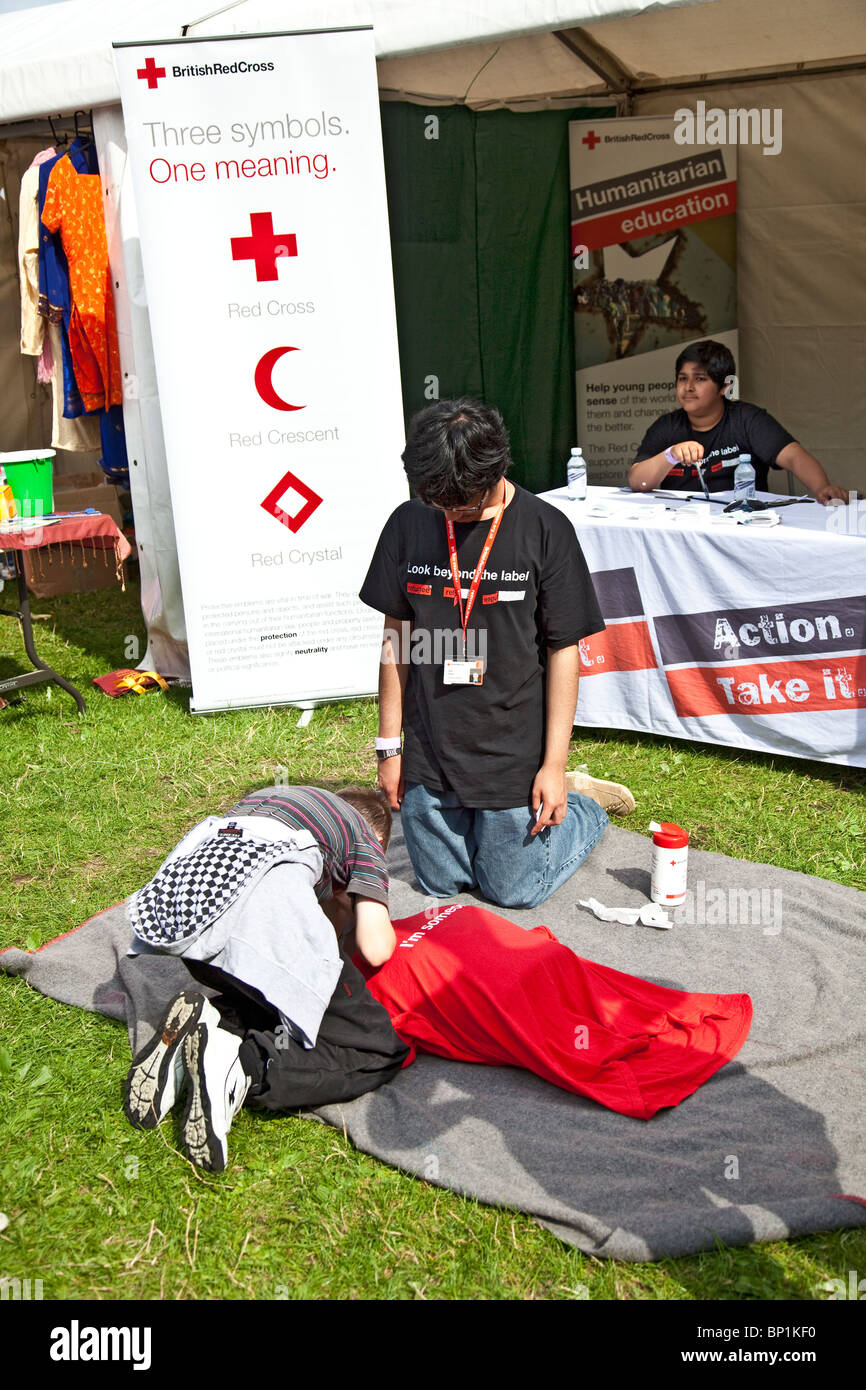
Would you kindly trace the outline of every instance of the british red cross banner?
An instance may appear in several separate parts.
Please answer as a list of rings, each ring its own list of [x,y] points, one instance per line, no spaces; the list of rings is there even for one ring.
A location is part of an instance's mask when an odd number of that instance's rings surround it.
[[[695,129],[670,117],[609,119],[570,123],[572,293],[575,316],[577,439],[587,460],[589,481],[601,485],[624,483],[644,433],[654,420],[677,407],[673,386],[675,359],[687,343],[711,337],[737,353],[736,248],[737,146],[687,143]],[[728,388],[733,398],[738,393],[735,382]]]
[[[376,690],[382,619],[356,599],[381,524],[407,493],[400,458],[404,433],[373,33],[368,28],[115,45],[165,437],[193,682],[193,711],[363,695]]]

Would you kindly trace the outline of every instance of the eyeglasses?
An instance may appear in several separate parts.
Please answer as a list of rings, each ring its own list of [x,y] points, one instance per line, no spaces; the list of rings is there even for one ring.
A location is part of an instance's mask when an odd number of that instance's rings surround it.
[[[487,494],[486,492],[476,504],[459,507],[444,506],[439,504],[433,503],[429,504],[437,510],[457,518],[465,517],[470,518],[479,514],[487,504]]]

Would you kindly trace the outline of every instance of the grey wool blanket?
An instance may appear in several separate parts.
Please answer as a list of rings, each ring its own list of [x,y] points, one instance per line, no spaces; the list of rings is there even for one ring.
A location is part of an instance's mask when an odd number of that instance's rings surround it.
[[[866,1064],[863,1047],[866,1030],[866,894],[810,876],[696,850],[689,855],[689,897],[671,931],[599,921],[577,901],[592,897],[609,906],[638,906],[649,898],[650,841],[612,825],[586,863],[547,903],[530,911],[494,910],[527,928],[543,923],[581,956],[660,984],[693,991],[750,994],[755,1009],[751,1032],[738,1056],[677,1107],[660,1111],[649,1122],[625,1117],[517,1068],[485,1066],[421,1055],[389,1084],[352,1102],[322,1107],[317,1118],[344,1129],[359,1148],[412,1175],[479,1200],[526,1211],[562,1239],[595,1256],[640,1261],[688,1254],[723,1244],[740,1245],[866,1224]],[[171,997],[190,980],[178,958],[126,958],[129,930],[126,905],[120,903],[33,954],[12,948],[0,954],[0,967],[51,997],[125,1022],[134,1052],[148,1039]],[[409,917],[429,905],[415,884],[397,822],[389,857],[392,917]]]

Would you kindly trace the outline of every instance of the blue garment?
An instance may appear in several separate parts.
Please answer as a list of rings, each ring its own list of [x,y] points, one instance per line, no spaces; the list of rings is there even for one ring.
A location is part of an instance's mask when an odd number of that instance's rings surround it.
[[[116,405],[100,413],[100,429],[102,456],[99,461],[100,466],[110,481],[123,487],[129,488],[129,469],[122,406]]]
[[[421,890],[435,897],[448,897],[477,886],[486,901],[505,907],[534,907],[544,901],[576,871],[600,839],[609,821],[606,813],[596,802],[578,793],[569,793],[566,817],[560,826],[549,827],[530,837],[535,817],[526,805],[501,811],[462,807],[456,793],[432,790],[417,782],[406,786],[401,812],[404,839]]]
[[[86,413],[76,382],[68,337],[71,306],[68,264],[60,234],[51,232],[41,223],[50,174],[56,164],[67,155],[60,153],[55,158],[44,161],[39,167],[38,210],[40,232],[38,262],[39,313],[60,327],[64,402],[63,414],[65,418],[76,418]],[[69,154],[74,147],[83,143],[75,140]]]

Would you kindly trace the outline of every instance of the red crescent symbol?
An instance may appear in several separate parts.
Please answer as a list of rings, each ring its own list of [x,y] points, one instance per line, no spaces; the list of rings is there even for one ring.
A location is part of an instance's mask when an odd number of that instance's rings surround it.
[[[295,405],[287,402],[277,394],[273,385],[272,376],[273,369],[277,361],[285,354],[299,349],[289,346],[281,346],[270,350],[263,355],[256,366],[254,379],[257,392],[262,400],[274,409],[282,411],[292,411],[306,408],[302,405]]]

